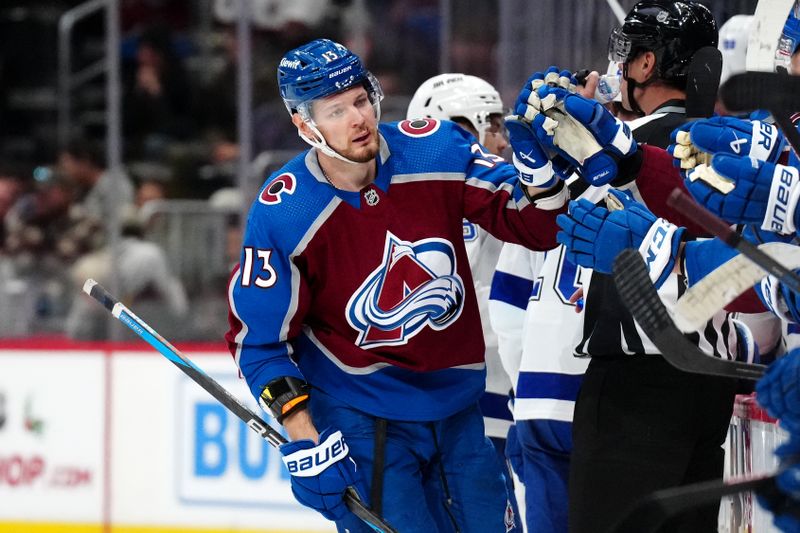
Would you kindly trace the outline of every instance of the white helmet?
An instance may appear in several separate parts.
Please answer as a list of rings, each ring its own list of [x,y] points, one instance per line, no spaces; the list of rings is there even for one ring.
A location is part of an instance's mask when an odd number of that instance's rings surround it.
[[[719,42],[718,47],[722,55],[723,60],[720,84],[723,84],[730,76],[746,71],[746,60],[749,36],[752,27],[753,15],[735,15],[729,19],[720,27],[719,34]]]
[[[504,114],[500,95],[492,85],[478,77],[456,73],[448,73],[435,76],[422,83],[410,101],[406,119],[431,118],[445,120],[451,120],[456,117],[462,117],[470,123],[478,133],[478,140],[482,144],[490,124],[490,114]]]

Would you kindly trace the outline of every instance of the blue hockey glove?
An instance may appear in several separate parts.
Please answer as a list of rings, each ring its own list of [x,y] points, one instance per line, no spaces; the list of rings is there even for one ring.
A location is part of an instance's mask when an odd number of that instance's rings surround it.
[[[671,136],[671,144],[667,147],[667,151],[673,158],[672,165],[680,169],[681,176],[685,179],[688,177],[688,172],[700,165],[706,165],[710,164],[712,153],[705,152],[698,148],[691,140],[690,130],[695,121],[685,123],[672,131]]]
[[[791,432],[797,433],[800,429],[800,349],[794,349],[784,356],[779,358],[769,366],[766,373],[756,384],[757,402],[773,417],[779,419],[781,425]]]
[[[289,442],[280,447],[283,459],[291,475],[292,490],[298,502],[317,511],[330,520],[338,520],[344,517],[348,511],[343,498],[346,489],[350,486],[356,486],[360,496],[366,494],[355,462],[349,455],[349,449],[340,431],[326,429],[320,433],[318,445],[311,440],[306,439]]]
[[[800,324],[800,296],[790,289],[782,284],[775,276],[769,275],[762,279],[761,283],[755,286],[756,291],[758,295],[767,308],[774,314],[787,321]],[[795,270],[795,273],[800,273],[800,270]]]
[[[559,177],[554,171],[553,166],[547,155],[537,139],[531,125],[517,116],[510,116],[505,118],[505,124],[508,132],[513,153],[512,162],[517,171],[519,180],[523,185],[535,187],[549,188],[557,182]]]
[[[611,189],[608,202],[616,209],[611,211],[603,207],[595,205],[585,199],[570,202],[569,215],[558,215],[557,222],[562,230],[557,235],[557,240],[567,248],[567,258],[576,264],[607,274],[612,273],[613,260],[625,248],[637,248],[646,261],[651,278],[658,288],[673,270],[684,229],[655,216],[644,206],[634,200],[624,192]]]
[[[776,484],[778,488],[785,497],[766,497],[762,494],[757,494],[757,498],[760,505],[774,513],[773,523],[781,531],[787,533],[797,533],[800,529],[800,484],[800,465],[796,461],[800,453],[800,435],[792,433],[789,440],[777,448],[774,453],[780,460],[780,465],[795,463],[787,468],[776,478]]]
[[[513,152],[512,161],[517,170],[521,182],[525,185],[537,187],[552,187],[558,178],[565,179],[574,172],[569,163],[552,150],[545,150],[556,123],[541,113],[541,103],[538,98],[537,90],[545,85],[557,86],[574,92],[577,82],[568,71],[559,71],[557,67],[550,67],[544,72],[536,72],[525,83],[514,105],[514,115],[505,118]]]
[[[619,160],[633,155],[638,149],[629,127],[614,116],[599,102],[569,92],[559,87],[542,86],[537,92],[541,105],[542,113],[558,123],[550,137],[552,149],[575,167],[584,180],[595,187],[611,182],[617,175]]]
[[[700,165],[709,163],[711,155],[722,153],[745,156],[773,163],[777,162],[786,145],[785,138],[776,126],[757,120],[752,121],[729,117],[713,117],[687,123],[671,132],[672,144],[667,149],[675,158],[673,163],[682,170],[684,177],[688,177],[687,173]]]
[[[701,166],[692,171],[685,183],[689,191],[696,200],[718,216],[731,223],[738,223],[759,225],[762,229],[788,235],[794,234],[800,222],[798,216],[797,203],[800,196],[800,187],[797,168],[760,161],[747,157],[740,157],[724,154],[718,154],[713,157],[711,167]]]
[[[541,112],[541,103],[538,94],[538,90],[542,87],[546,86],[553,87],[559,87],[570,93],[575,93],[577,85],[577,81],[569,71],[565,70],[559,70],[557,66],[552,66],[543,72],[536,72],[529,77],[517,98],[514,105],[514,113],[518,115],[530,123],[537,114]]]

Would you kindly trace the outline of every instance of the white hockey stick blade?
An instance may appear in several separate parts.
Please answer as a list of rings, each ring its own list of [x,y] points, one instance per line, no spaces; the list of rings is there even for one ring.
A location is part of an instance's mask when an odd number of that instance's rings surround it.
[[[795,0],[759,0],[755,11],[748,42],[746,61],[746,70],[751,71],[758,71],[775,72],[775,59],[780,36],[787,18]]]
[[[672,309],[673,320],[678,328],[684,333],[694,332],[704,327],[714,314],[752,287],[768,274],[762,268],[743,255],[737,255],[717,268],[688,289]],[[793,270],[800,267],[800,247],[783,243],[766,243],[757,247],[786,267]]]

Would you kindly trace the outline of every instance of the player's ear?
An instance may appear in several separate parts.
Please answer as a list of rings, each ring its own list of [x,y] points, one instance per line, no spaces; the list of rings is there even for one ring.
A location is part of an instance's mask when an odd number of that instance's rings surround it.
[[[293,123],[302,135],[306,137],[311,139],[318,140],[316,135],[313,131],[303,119],[299,113],[293,113],[291,118]]]
[[[640,58],[641,62],[641,68],[645,81],[655,75],[656,69],[656,57],[653,51],[645,51]]]

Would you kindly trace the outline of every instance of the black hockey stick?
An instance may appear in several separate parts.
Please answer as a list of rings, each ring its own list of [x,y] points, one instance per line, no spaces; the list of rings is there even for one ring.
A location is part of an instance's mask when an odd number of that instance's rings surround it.
[[[83,286],[83,291],[99,302],[119,320],[159,352],[239,418],[251,429],[257,433],[272,446],[277,447],[287,442],[285,438],[260,417],[224,388],[154,330],[93,280],[89,278]],[[364,505],[353,487],[349,487],[344,497],[348,509],[378,533],[398,533],[381,518]]]
[[[750,111],[758,109],[765,109],[770,112],[796,154],[800,155],[800,134],[791,122],[791,114],[800,110],[800,78],[783,73],[765,72],[745,72],[731,77],[720,89],[720,96],[726,107],[732,111]]]
[[[741,236],[725,222],[709,211],[680,189],[675,188],[668,198],[667,204],[689,218],[694,220],[704,229],[747,257],[796,293],[800,293],[800,277]]]
[[[610,533],[644,533],[656,531],[669,518],[702,506],[718,503],[722,497],[750,491],[758,492],[768,498],[779,512],[784,509],[788,512],[795,513],[788,498],[781,493],[775,482],[779,472],[768,476],[738,481],[727,481],[717,480],[657,491],[639,500],[618,523],[607,532]]]
[[[690,119],[708,117],[713,115],[719,87],[722,67],[722,55],[717,47],[707,46],[698,50],[692,57],[687,74],[686,103],[686,116]]]
[[[705,353],[687,339],[675,325],[651,281],[644,261],[636,250],[626,248],[615,258],[613,269],[613,275],[620,297],[643,331],[659,350],[667,362],[682,371],[733,378],[757,380],[764,374],[766,366],[718,358]]]

